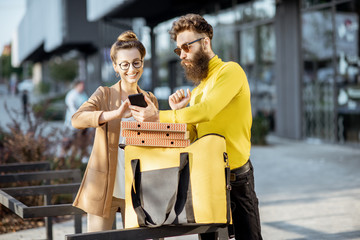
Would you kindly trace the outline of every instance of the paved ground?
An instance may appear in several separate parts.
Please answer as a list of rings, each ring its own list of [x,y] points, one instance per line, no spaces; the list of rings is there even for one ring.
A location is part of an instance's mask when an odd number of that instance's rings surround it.
[[[256,171],[255,175],[257,192],[260,200],[260,212],[264,239],[317,239],[360,239],[360,149],[351,148],[337,145],[319,144],[314,145],[309,143],[292,141],[282,139],[272,138],[270,147],[252,147],[252,157]]]
[[[253,146],[251,159],[255,169],[255,176],[256,188],[260,203],[260,211],[262,226],[263,240],[302,240],[343,239],[360,240],[360,148],[327,144],[315,144],[303,141],[295,141],[269,136],[269,146]],[[0,235],[0,240],[31,239],[45,239],[45,228],[39,228]],[[63,240],[65,234],[74,233],[72,221],[54,225],[54,240]],[[176,239],[197,239],[196,235]],[[3,115],[2,101],[0,96],[0,103],[1,115]],[[82,229],[86,229],[85,218]],[[1,122],[4,117],[0,116]]]

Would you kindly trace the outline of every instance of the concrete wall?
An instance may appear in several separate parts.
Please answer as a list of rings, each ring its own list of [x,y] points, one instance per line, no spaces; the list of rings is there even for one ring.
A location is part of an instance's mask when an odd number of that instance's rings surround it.
[[[102,1],[96,0],[87,0],[87,19],[90,21],[94,21],[98,20],[103,17],[124,2],[124,0],[100,0]]]
[[[16,36],[17,39],[13,41],[14,46],[17,50],[13,57],[13,65],[16,66],[20,65],[25,59],[44,44],[45,49],[49,50],[57,46],[62,38],[62,23],[61,19],[62,13],[60,10],[56,10],[61,6],[61,0],[54,0],[50,1],[44,0],[38,0],[36,1],[28,1],[26,12],[19,25]]]
[[[276,76],[277,100],[275,127],[277,135],[289,138],[298,139],[302,138],[301,123],[302,114],[301,105],[301,71],[302,67],[301,54],[300,14],[300,0],[293,0],[289,1],[281,1],[277,4],[275,22],[276,44],[276,62],[275,66]]]

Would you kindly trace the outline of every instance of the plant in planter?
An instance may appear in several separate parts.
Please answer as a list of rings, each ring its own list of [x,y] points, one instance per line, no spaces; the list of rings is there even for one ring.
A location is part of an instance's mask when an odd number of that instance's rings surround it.
[[[269,132],[270,126],[269,128],[269,123],[266,117],[261,113],[257,113],[253,119],[253,122],[251,132],[251,143],[255,145],[265,145],[267,144],[266,139],[266,137]]]

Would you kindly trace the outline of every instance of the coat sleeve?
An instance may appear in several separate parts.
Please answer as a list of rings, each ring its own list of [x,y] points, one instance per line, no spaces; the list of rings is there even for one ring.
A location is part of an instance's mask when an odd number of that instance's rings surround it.
[[[104,87],[99,87],[86,102],[84,102],[72,117],[72,126],[78,129],[81,129],[93,127],[97,127],[101,126],[99,123],[99,118],[102,113],[103,112],[108,110],[109,109],[105,109],[106,103],[105,105],[105,101],[107,101],[109,97],[108,89]]]

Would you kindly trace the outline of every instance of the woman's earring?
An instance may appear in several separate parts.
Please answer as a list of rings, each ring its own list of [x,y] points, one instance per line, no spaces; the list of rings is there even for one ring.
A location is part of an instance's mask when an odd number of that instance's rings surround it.
[[[120,78],[120,75],[117,71],[115,75],[117,76],[116,77]]]

